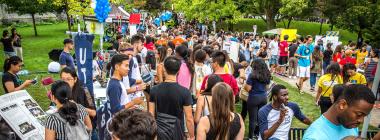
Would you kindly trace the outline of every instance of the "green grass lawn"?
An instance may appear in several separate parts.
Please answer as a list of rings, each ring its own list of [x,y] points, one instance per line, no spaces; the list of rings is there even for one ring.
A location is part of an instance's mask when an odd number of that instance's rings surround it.
[[[242,19],[232,26],[235,31],[251,32],[253,31],[252,27],[253,25],[257,25],[257,32],[260,33],[267,30],[266,25],[264,21],[260,19]],[[320,27],[320,23],[313,22],[297,21],[292,21],[290,27],[290,29],[298,29],[297,34],[305,36],[306,35],[314,35],[312,36],[318,35]],[[353,41],[357,39],[357,34],[355,33],[350,32],[346,30],[338,29],[334,27],[333,31],[339,31],[340,33],[340,39],[343,43],[347,43],[349,39],[350,40],[354,40]],[[322,34],[326,34],[327,33],[325,32],[330,30],[329,24],[323,24],[322,29]],[[285,28],[283,22],[278,22],[277,24],[277,28]],[[222,27],[227,30],[227,25],[223,23]],[[286,23],[287,25],[287,20]]]

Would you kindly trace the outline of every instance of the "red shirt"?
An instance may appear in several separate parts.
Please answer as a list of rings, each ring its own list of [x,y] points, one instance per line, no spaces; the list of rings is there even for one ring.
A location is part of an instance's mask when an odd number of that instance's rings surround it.
[[[333,60],[334,62],[338,62],[338,58],[340,62],[342,60],[342,56],[341,53],[338,53],[333,55]]]
[[[153,43],[152,42],[148,44],[144,43],[144,46],[149,50],[154,50],[155,48]]]
[[[287,41],[283,40],[285,41],[280,42],[280,47],[279,45],[280,49],[280,56],[288,56],[288,50],[287,52],[288,48],[288,44]]]
[[[232,89],[235,96],[238,94],[238,89],[239,91],[236,79],[231,75],[229,74],[216,74],[221,77],[226,84],[230,85],[230,86]],[[202,82],[201,89],[201,90],[205,90],[206,87],[205,86],[209,75],[205,76],[205,77]]]
[[[342,59],[341,60],[339,63],[340,65],[344,65],[348,63],[351,63],[355,65],[356,63],[356,59],[352,57],[346,57]]]

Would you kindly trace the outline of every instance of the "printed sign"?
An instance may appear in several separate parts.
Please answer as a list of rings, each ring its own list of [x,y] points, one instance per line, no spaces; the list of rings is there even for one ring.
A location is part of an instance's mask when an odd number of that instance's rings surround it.
[[[92,49],[93,45],[94,35],[86,34],[82,34],[78,33],[74,38],[75,50],[78,73],[78,77],[81,82],[85,84],[88,89],[93,97],[93,78],[92,80],[93,74],[93,69],[92,64],[93,56]]]
[[[0,96],[0,115],[8,124],[12,129],[21,139],[34,140],[39,140],[44,139],[45,135],[45,129],[44,125],[47,119],[47,115],[41,108],[34,99],[30,96],[26,90],[21,90],[23,91],[18,91]]]

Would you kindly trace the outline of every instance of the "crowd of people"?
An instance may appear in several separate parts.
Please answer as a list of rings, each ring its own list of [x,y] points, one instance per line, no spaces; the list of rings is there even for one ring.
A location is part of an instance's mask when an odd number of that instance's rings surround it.
[[[169,138],[174,139],[243,139],[246,135],[250,139],[288,139],[293,116],[306,125],[310,125],[303,138],[308,140],[327,139],[343,139],[351,136],[358,137],[358,126],[370,112],[374,106],[376,98],[370,89],[373,82],[380,51],[366,43],[358,48],[354,42],[346,46],[328,43],[325,48],[320,40],[315,46],[312,36],[301,37],[294,40],[288,40],[289,36],[285,34],[281,41],[279,35],[258,35],[226,32],[222,30],[217,33],[212,33],[207,36],[202,34],[196,26],[186,25],[181,25],[159,35],[153,34],[137,34],[130,37],[118,36],[113,44],[104,55],[103,65],[94,65],[96,75],[94,81],[105,82],[107,99],[100,108],[96,108],[95,102],[89,91],[78,78],[75,68],[74,58],[69,53],[75,47],[72,39],[63,40],[64,49],[59,58],[59,63],[61,67],[60,80],[55,81],[51,88],[51,93],[49,98],[56,107],[58,111],[47,118],[45,133],[45,140],[62,139],[69,139],[75,131],[68,132],[67,127],[81,126],[82,129],[75,127],[78,136],[82,136],[93,139],[143,139],[148,140]],[[273,75],[287,77],[292,79],[299,78],[296,84],[301,94],[306,81],[310,79],[310,90],[317,93],[315,104],[320,106],[321,116],[316,120],[312,120],[303,113],[297,103],[289,102],[288,89],[283,85],[273,83]],[[34,81],[30,80],[22,82],[16,73],[21,70],[23,59],[17,56],[9,55],[4,64],[3,86],[6,93],[27,88]],[[231,52],[224,49],[224,45],[235,41],[238,45],[238,61],[231,59]],[[234,108],[237,102],[242,102],[242,111],[238,114]],[[3,43],[9,37],[7,33],[3,33]],[[243,98],[243,91],[247,92],[247,99]],[[248,114],[248,128],[244,126]],[[150,75],[145,73],[152,73],[152,80],[147,80]],[[248,129],[248,135],[244,130]]]

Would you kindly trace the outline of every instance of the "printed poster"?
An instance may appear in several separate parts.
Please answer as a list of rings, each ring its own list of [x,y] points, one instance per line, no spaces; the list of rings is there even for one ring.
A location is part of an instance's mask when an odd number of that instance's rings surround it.
[[[45,125],[47,119],[47,115],[32,97],[28,93],[26,90],[18,91],[0,96],[0,115],[9,125],[13,130],[21,139],[26,140],[39,140],[44,139],[45,135],[45,129],[44,125]]]

